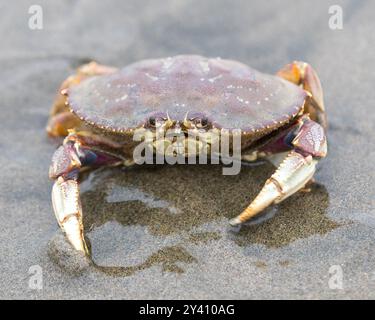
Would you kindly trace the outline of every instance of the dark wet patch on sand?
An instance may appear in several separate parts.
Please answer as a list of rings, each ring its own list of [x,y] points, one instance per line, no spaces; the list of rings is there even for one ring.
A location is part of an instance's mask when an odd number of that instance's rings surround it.
[[[206,243],[210,241],[218,240],[222,237],[221,236],[218,232],[197,232],[189,235],[189,241],[190,241],[195,244],[202,244]]]
[[[277,206],[277,212],[273,218],[258,224],[245,225],[231,237],[239,246],[246,246],[252,243],[264,244],[268,247],[282,247],[296,240],[314,235],[323,235],[345,224],[330,219],[325,213],[329,203],[329,196],[324,186],[317,184],[311,185],[311,192],[305,193],[300,192],[294,195]]]
[[[184,273],[184,270],[181,264],[188,264],[196,262],[196,259],[191,255],[183,248],[178,246],[174,246],[172,247],[166,247],[156,252],[147,258],[145,262],[138,265],[125,267],[119,266],[102,266],[94,264],[95,268],[100,271],[112,276],[130,276],[139,271],[156,266],[161,266],[163,272]]]
[[[318,234],[322,235],[340,226],[341,224],[332,220],[325,214],[330,199],[324,186],[314,184],[310,193],[298,193],[277,206],[272,207],[262,215],[235,231],[227,225],[228,219],[237,215],[250,203],[274,169],[272,165],[266,164],[257,168],[243,167],[240,174],[235,176],[222,176],[221,166],[166,166],[138,167],[131,169],[112,169],[91,173],[83,188],[82,197],[84,212],[84,223],[89,237],[92,230],[97,230],[110,221],[114,221],[125,228],[140,227],[154,239],[168,238],[168,244],[163,248],[155,246],[155,252],[138,265],[130,266],[96,267],[100,270],[117,275],[129,275],[137,271],[156,265],[161,265],[163,271],[181,273],[183,269],[175,264],[174,261],[193,262],[197,260],[188,254],[184,247],[189,242],[202,247],[210,241],[217,241],[224,237],[233,241],[233,245],[248,246],[255,244],[262,244],[268,247],[282,247],[296,240]],[[92,246],[102,246],[101,239],[96,237]],[[140,241],[134,238],[128,241]],[[93,256],[94,260],[101,257]]]

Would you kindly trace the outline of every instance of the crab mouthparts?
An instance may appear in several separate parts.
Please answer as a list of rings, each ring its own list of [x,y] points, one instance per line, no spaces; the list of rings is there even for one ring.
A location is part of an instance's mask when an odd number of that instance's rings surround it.
[[[164,137],[158,138],[153,142],[154,152],[157,154],[161,154],[171,156],[196,156],[203,152],[203,150],[207,150],[207,148],[204,148],[204,143],[196,138],[189,135],[180,128],[177,128],[169,130]]]

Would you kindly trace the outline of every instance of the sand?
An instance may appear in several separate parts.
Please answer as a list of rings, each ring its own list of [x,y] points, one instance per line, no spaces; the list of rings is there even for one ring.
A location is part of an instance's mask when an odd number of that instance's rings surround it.
[[[31,31],[28,26],[30,0],[1,5],[0,52],[0,105],[1,115],[0,138],[0,298],[41,299],[114,299],[204,299],[375,298],[375,164],[375,126],[374,98],[375,38],[373,16],[375,3],[371,1],[336,1],[344,11],[344,30],[331,30],[328,25],[328,4],[324,1],[311,5],[311,1],[190,1],[114,1],[110,5],[101,1],[39,2],[44,11],[44,29]],[[328,133],[329,156],[320,163],[312,192],[297,194],[269,210],[262,216],[239,229],[230,228],[227,222],[250,202],[273,171],[271,164],[243,168],[238,176],[222,176],[220,166],[191,166],[100,170],[89,175],[81,188],[86,235],[91,244],[93,263],[71,251],[56,223],[50,200],[51,181],[47,178],[50,159],[59,142],[48,139],[44,130],[50,106],[61,81],[83,62],[92,59],[119,67],[143,58],[171,56],[182,53],[192,53],[240,60],[260,70],[271,73],[294,59],[307,60],[317,69],[323,84],[330,128]],[[41,267],[43,283],[35,290],[32,273],[36,265]],[[342,270],[342,286],[336,282]]]

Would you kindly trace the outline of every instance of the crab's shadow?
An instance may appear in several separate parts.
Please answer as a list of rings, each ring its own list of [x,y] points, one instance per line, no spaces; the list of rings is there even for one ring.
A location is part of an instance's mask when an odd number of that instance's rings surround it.
[[[201,242],[224,238],[236,245],[243,246],[259,243],[271,247],[283,246],[297,239],[328,232],[339,225],[327,217],[326,212],[329,202],[329,196],[324,186],[316,184],[312,186],[312,192],[296,194],[277,206],[268,210],[263,216],[237,230],[228,228],[227,221],[242,211],[251,201],[274,170],[270,163],[255,167],[242,167],[240,174],[232,176],[222,176],[222,167],[217,165],[206,166],[200,165],[139,167],[132,169],[118,169],[100,170],[92,173],[84,180],[81,193],[84,212],[84,224],[93,248],[102,246],[101,241],[105,241],[109,237],[91,236],[95,231],[106,225],[111,238],[118,229],[111,231],[113,224],[125,227],[129,234],[129,228],[140,228],[154,239],[175,238],[175,244],[156,249],[139,263],[129,267],[97,267],[102,271],[114,274],[128,275],[138,270],[162,264],[163,270],[181,272],[178,262],[191,263],[197,260],[187,252],[187,244],[196,245]],[[104,251],[93,250],[93,260],[100,260],[100,254],[104,252],[107,256],[111,247],[107,246]],[[136,235],[132,241],[136,241],[142,236]],[[181,233],[187,235],[182,241]],[[115,242],[118,246],[123,244]]]

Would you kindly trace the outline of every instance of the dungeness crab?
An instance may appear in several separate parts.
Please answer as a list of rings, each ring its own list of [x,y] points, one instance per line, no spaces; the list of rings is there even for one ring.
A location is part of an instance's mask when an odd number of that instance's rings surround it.
[[[241,129],[241,148],[243,160],[255,160],[261,158],[275,159],[275,154],[283,154],[283,160],[278,162],[276,171],[266,182],[259,194],[241,214],[229,222],[235,226],[254,216],[273,203],[278,203],[304,187],[312,180],[317,162],[328,153],[325,132],[327,125],[321,85],[316,73],[309,64],[297,61],[287,65],[275,75],[263,74],[239,62],[217,58],[212,59],[194,55],[183,55],[170,58],[139,61],[120,70],[92,62],[79,68],[77,73],[64,80],[53,107],[47,127],[48,133],[53,136],[66,136],[62,146],[58,148],[53,156],[49,174],[55,181],[52,192],[53,207],[59,224],[75,249],[89,254],[84,238],[79,190],[79,175],[82,170],[101,166],[128,165],[132,162],[133,151],[138,144],[132,140],[135,129],[145,128],[155,131],[157,127],[173,128],[183,133],[189,129],[205,132],[211,129]],[[198,155],[204,148],[197,144],[193,155]],[[186,144],[193,142],[186,138]]]

